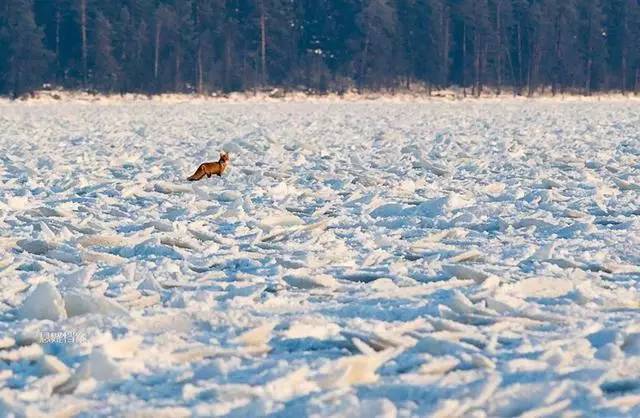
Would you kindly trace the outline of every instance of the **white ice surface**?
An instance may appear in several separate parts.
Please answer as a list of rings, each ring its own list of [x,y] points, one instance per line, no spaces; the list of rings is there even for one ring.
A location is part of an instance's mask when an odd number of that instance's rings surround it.
[[[0,416],[166,416],[356,416],[639,416],[640,407],[640,105],[632,101],[504,100],[470,102],[226,103],[206,102],[0,103]],[[231,163],[225,175],[195,183],[185,181],[201,161],[216,159],[220,150],[230,151]],[[61,332],[65,341],[48,340]]]

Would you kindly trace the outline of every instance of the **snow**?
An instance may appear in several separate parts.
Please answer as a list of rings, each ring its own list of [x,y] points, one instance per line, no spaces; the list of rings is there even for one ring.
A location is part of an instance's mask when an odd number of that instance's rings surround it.
[[[576,99],[382,100],[214,100],[163,97],[153,100],[109,99],[38,100],[0,105],[0,416],[191,416],[617,416],[640,416],[640,109],[636,101],[619,98]],[[223,149],[232,155],[225,175],[190,184],[186,179],[203,160],[215,160]]]
[[[20,318],[27,319],[36,319],[56,321],[66,318],[67,315],[62,297],[56,288],[49,282],[42,282],[35,286],[33,291],[26,297],[17,312]]]

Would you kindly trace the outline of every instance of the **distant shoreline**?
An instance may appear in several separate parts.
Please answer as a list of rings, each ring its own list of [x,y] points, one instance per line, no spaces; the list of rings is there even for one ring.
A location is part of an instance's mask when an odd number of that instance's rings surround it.
[[[494,92],[488,91],[479,96],[469,94],[465,96],[462,89],[450,89],[433,91],[430,95],[427,91],[418,90],[414,91],[400,90],[393,92],[348,92],[343,94],[331,93],[322,94],[297,91],[284,92],[278,89],[269,91],[249,92],[235,92],[227,94],[166,93],[150,95],[136,93],[114,94],[95,94],[82,91],[66,90],[43,90],[15,99],[0,96],[0,103],[50,103],[67,102],[90,103],[125,102],[164,102],[169,103],[192,102],[249,103],[253,102],[258,103],[317,102],[371,102],[380,101],[403,102],[422,102],[443,101],[454,102],[486,100],[490,101],[501,100],[524,100],[583,101],[587,102],[605,100],[640,101],[640,96],[632,93],[624,94],[619,92],[603,93],[596,93],[589,96],[572,92],[561,94],[535,94],[531,96],[519,95],[504,91],[499,96]]]

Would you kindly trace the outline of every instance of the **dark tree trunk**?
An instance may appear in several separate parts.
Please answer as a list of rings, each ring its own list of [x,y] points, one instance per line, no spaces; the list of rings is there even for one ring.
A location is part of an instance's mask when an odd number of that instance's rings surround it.
[[[61,64],[60,59],[60,32],[61,14],[59,9],[59,5],[56,6],[55,31],[55,39],[56,73],[56,79],[57,77],[59,82]]]
[[[518,94],[522,94],[523,76],[523,62],[522,45],[522,41],[521,26],[519,23],[517,26],[517,42],[518,64],[518,77],[517,86]]]
[[[503,52],[502,41],[501,13],[501,7],[502,3],[501,0],[496,1],[496,23],[497,39],[498,43],[497,47],[496,66],[496,92],[498,96],[501,94],[502,82],[502,56]]]
[[[161,28],[161,21],[158,19],[156,22],[155,30],[155,34],[154,57],[154,79],[157,84],[158,79],[159,61],[160,42]]]
[[[266,33],[266,21],[264,4],[264,0],[259,0],[260,22],[260,49],[261,71],[261,78],[260,82],[262,86],[266,85],[267,81],[266,58],[266,50],[267,46]]]
[[[466,89],[466,23],[463,23],[462,49],[463,53],[462,54],[462,78],[463,92],[463,96],[466,97],[467,96]]]
[[[85,88],[87,86],[88,72],[88,66],[87,59],[88,55],[87,36],[87,5],[86,0],[80,0],[80,8],[81,30],[81,39],[82,45],[81,52],[82,56],[83,84]]]
[[[441,17],[442,37],[443,44],[442,49],[442,64],[441,83],[446,86],[448,82],[449,74],[449,60],[450,38],[450,23],[449,10],[448,6],[444,5],[443,8]]]
[[[203,64],[202,57],[202,47],[200,44],[197,51],[196,65],[197,89],[198,94],[203,94],[204,90]]]

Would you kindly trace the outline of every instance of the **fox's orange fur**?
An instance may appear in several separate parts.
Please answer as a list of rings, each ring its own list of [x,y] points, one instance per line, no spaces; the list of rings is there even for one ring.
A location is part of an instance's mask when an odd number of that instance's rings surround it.
[[[201,164],[197,169],[195,173],[188,178],[189,181],[196,181],[200,180],[206,176],[209,178],[213,175],[221,176],[225,169],[229,160],[229,156],[228,153],[222,154],[221,152],[219,162],[206,162]]]

